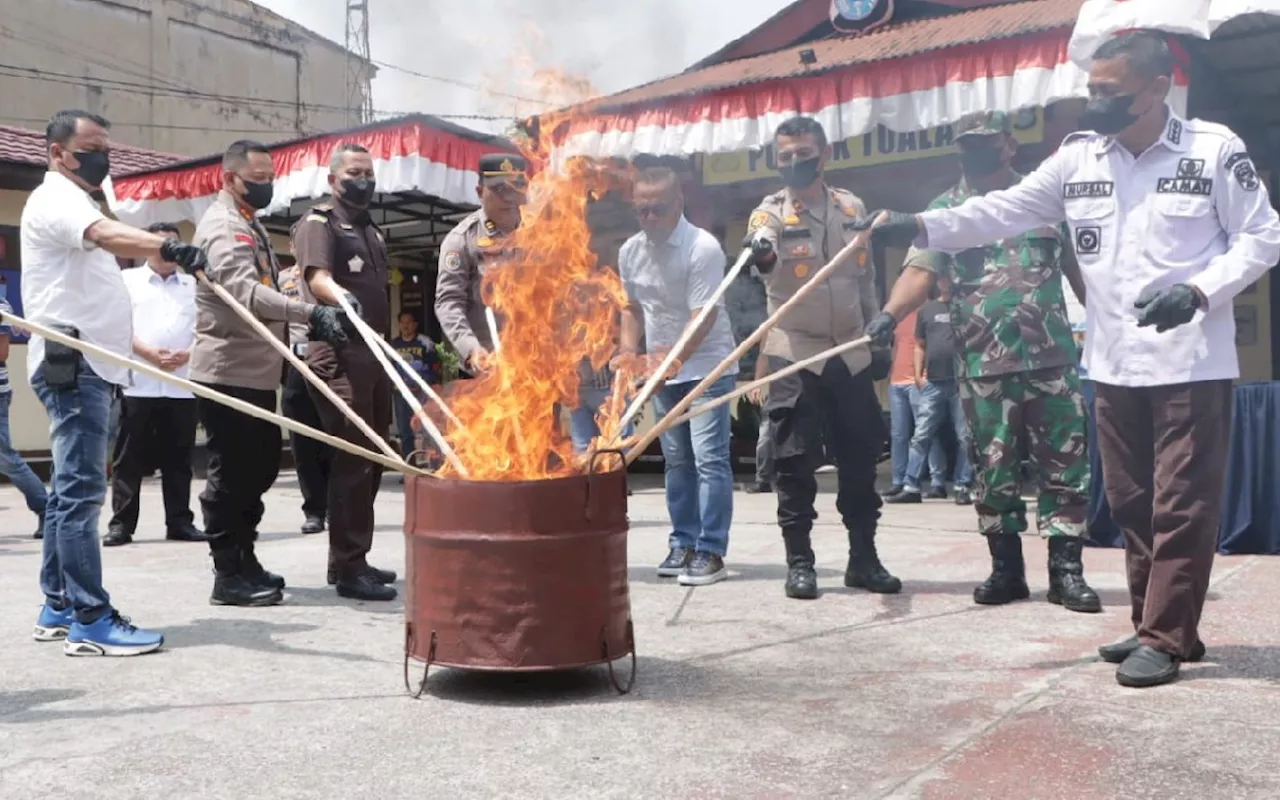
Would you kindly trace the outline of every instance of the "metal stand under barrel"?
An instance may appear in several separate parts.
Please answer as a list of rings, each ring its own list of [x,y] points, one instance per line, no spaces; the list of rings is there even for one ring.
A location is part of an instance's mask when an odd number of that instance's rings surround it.
[[[588,474],[539,481],[487,482],[408,476],[405,483],[406,611],[404,676],[407,690],[418,698],[424,693],[431,665],[468,670],[522,672],[562,670],[605,664],[614,689],[624,694],[631,690],[636,677],[636,654],[627,575],[627,504],[625,471],[594,472],[595,458]],[[613,661],[631,655],[631,666],[625,682],[614,672]],[[417,687],[410,682],[409,659],[425,664]]]

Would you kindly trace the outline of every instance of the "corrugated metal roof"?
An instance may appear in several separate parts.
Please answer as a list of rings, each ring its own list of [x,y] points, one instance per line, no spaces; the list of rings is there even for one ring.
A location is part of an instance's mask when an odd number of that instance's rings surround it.
[[[17,127],[0,125],[0,163],[36,166],[43,167],[47,164],[45,133]],[[168,166],[183,159],[179,156],[113,142],[111,150],[111,176],[116,177],[133,172]]]
[[[593,111],[649,103],[673,97],[693,95],[741,85],[771,80],[807,76],[855,65],[906,57],[941,49],[1073,26],[1085,0],[1022,0],[1015,2],[889,26],[863,36],[834,38],[804,44],[768,54],[724,63],[676,75],[596,100],[589,104]],[[808,67],[800,62],[800,51],[813,49],[817,63]]]

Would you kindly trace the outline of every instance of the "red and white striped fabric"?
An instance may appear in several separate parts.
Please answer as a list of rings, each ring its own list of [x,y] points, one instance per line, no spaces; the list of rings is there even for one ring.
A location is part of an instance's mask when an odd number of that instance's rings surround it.
[[[512,150],[506,141],[425,117],[410,117],[340,133],[328,134],[270,147],[276,172],[273,203],[264,213],[285,211],[293,201],[328,195],[329,162],[335,148],[342,143],[357,143],[367,148],[373,156],[379,192],[417,191],[452,203],[475,205],[475,188],[479,181],[477,166],[481,155]],[[140,227],[158,222],[197,222],[213,202],[222,184],[221,159],[204,159],[168,169],[115,179],[103,185],[112,212],[121,220]]]

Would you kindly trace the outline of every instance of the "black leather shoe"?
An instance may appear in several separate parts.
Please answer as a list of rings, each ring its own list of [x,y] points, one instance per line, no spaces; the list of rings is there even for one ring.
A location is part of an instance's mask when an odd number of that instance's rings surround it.
[[[32,538],[38,540],[42,540],[44,537],[45,515],[42,513],[38,515],[38,524],[36,529],[33,533]]]
[[[346,598],[367,601],[387,602],[393,600],[397,597],[397,591],[393,588],[377,582],[371,574],[366,572],[352,579],[339,580],[336,585],[338,595]]]
[[[208,541],[209,537],[202,531],[197,528],[191,523],[187,523],[183,525],[170,528],[166,533],[166,539],[172,541],[199,542]]]
[[[961,506],[969,506],[973,504],[973,499],[969,489],[962,487],[955,488],[955,504]]]
[[[1021,546],[1021,538],[1016,534],[987,534],[988,545],[992,560],[992,573],[985,581],[974,589],[973,596],[975,603],[983,605],[1004,605],[1015,601],[1029,599],[1030,593],[1025,578],[1025,566]]]
[[[102,537],[102,545],[105,547],[115,547],[130,544],[133,540],[132,534],[119,528],[110,528],[106,534]]]
[[[786,596],[795,599],[816,599],[819,595],[816,572],[812,563],[797,563],[789,566],[784,589]]]
[[[301,526],[301,533],[307,535],[320,533],[325,530],[325,522],[324,518],[316,516],[307,516]]]
[[[381,569],[371,566],[367,566],[366,570],[373,578],[377,583],[387,585],[394,584],[397,579],[397,575],[395,571]],[[338,571],[332,567],[328,570],[326,578],[328,585],[336,585],[338,582]]]
[[[1139,648],[1140,643],[1136,634],[1123,640],[1098,647],[1098,653],[1102,660],[1108,663],[1120,664],[1131,654]],[[1192,662],[1200,662],[1207,652],[1203,641],[1197,641],[1193,647],[1190,655],[1185,661]]]
[[[919,491],[903,490],[897,494],[884,497],[884,503],[899,504],[917,504],[922,503],[922,497]]]
[[[1175,680],[1179,673],[1179,661],[1175,657],[1141,644],[1137,649],[1130,653],[1117,670],[1116,675],[1117,682],[1123,686],[1133,688],[1147,688],[1169,683]]]
[[[280,590],[251,581],[243,575],[237,574],[217,575],[210,598],[210,605],[258,607],[279,604],[283,598]]]
[[[1048,563],[1049,581],[1048,602],[1061,605],[1068,610],[1085,613],[1099,613],[1102,609],[1100,598],[1084,579],[1082,559],[1083,541],[1077,537],[1052,536],[1049,540],[1049,559]]]
[[[881,498],[885,499],[896,496],[902,493],[904,489],[904,487],[900,485],[890,486],[890,488],[880,494]]]
[[[925,499],[946,499],[948,496],[945,486],[941,487],[932,487],[925,495]]]
[[[286,581],[282,576],[268,571],[263,567],[252,550],[242,552],[242,563],[241,574],[252,583],[267,587],[277,591],[282,590],[286,587]]]

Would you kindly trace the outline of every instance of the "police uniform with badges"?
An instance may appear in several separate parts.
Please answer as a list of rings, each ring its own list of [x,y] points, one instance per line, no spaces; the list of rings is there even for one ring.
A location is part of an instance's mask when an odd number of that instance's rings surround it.
[[[492,353],[494,344],[485,313],[486,306],[481,291],[483,276],[510,257],[510,230],[503,230],[495,220],[489,218],[483,206],[466,217],[450,232],[441,245],[435,303],[435,312],[445,336],[460,356],[464,370],[473,367],[471,360],[480,348]],[[494,154],[481,157],[479,164],[481,184],[487,190],[505,185],[521,187],[526,178],[526,161],[519,156],[508,154]]]
[[[390,331],[389,270],[386,240],[366,210],[354,208],[339,200],[328,200],[315,205],[296,228],[293,243],[303,279],[299,287],[304,298],[315,299],[310,287],[315,270],[326,270],[341,289],[357,299],[361,317],[377,333]],[[359,586],[371,570],[367,560],[374,534],[374,505],[384,468],[361,457],[334,450],[328,482],[329,584]],[[391,380],[363,339],[357,337],[340,348],[321,342],[309,342],[306,363],[328,387],[377,433],[388,431],[392,420]],[[367,449],[377,449],[351,421],[313,387],[308,387],[326,431]]]
[[[302,532],[308,534],[321,532],[324,528],[328,508],[327,491],[333,448],[312,438],[290,432],[290,447],[303,500],[302,509],[304,516]],[[286,362],[281,401],[282,413],[289,418],[313,428],[324,429],[305,377]],[[300,269],[296,266],[281,270],[278,278],[281,294],[296,300],[302,299]],[[290,347],[299,358],[306,360],[309,348],[306,325],[289,325]]]
[[[810,534],[815,519],[816,469],[822,465],[824,450],[837,464],[838,487],[837,506],[848,532],[850,559],[844,583],[882,593],[898,592],[902,584],[880,565],[874,542],[881,500],[875,490],[876,464],[885,442],[886,432],[871,373],[872,354],[865,345],[770,384],[764,412],[769,418],[774,448],[778,515],[790,570],[786,589],[791,597],[816,597]],[[755,271],[765,284],[770,314],[788,300],[857,235],[853,223],[866,212],[861,200],[847,190],[825,187],[821,207],[808,208],[787,189],[767,197],[750,217],[748,235],[757,248],[763,239],[777,256],[766,266],[757,261]],[[763,346],[770,372],[862,336],[864,325],[878,310],[870,251],[859,251],[851,264],[818,285],[769,332]]]

